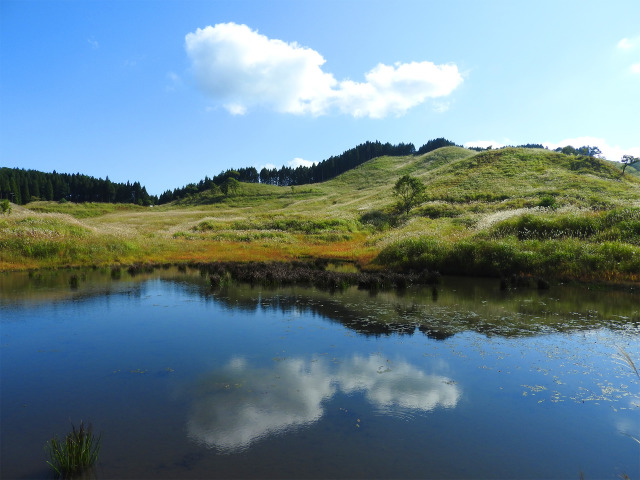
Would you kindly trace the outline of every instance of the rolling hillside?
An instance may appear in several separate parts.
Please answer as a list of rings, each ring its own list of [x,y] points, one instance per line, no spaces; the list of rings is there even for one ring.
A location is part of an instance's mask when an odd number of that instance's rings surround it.
[[[614,164],[593,158],[568,156],[545,150],[511,148],[477,153],[458,147],[445,147],[420,156],[377,157],[327,182],[293,187],[241,183],[236,192],[227,196],[211,191],[191,196],[171,205],[151,208],[131,207],[103,208],[96,204],[61,204],[53,202],[36,202],[0,220],[2,251],[0,269],[86,265],[107,265],[143,262],[236,261],[289,260],[315,258],[353,262],[362,268],[419,268],[446,273],[501,276],[509,274],[539,275],[551,278],[618,281],[640,281],[640,182],[633,174],[622,177]],[[408,215],[398,213],[391,188],[403,174],[417,177],[427,186],[425,200]],[[567,252],[565,261],[546,259],[548,249]],[[617,261],[607,260],[613,255],[597,250],[604,245],[616,250]],[[527,237],[522,228],[538,232]]]

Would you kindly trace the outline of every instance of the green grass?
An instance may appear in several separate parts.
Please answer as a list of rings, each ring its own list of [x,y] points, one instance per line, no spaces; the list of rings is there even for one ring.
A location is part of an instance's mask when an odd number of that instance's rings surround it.
[[[58,213],[67,214],[79,219],[97,217],[110,213],[126,211],[136,211],[143,210],[145,207],[129,204],[121,204],[101,203],[89,202],[77,204],[70,202],[34,202],[35,204],[29,205],[29,209],[35,212],[44,213]]]
[[[72,431],[66,435],[63,441],[54,436],[45,446],[49,459],[47,463],[54,471],[57,476],[63,478],[73,478],[92,467],[96,461],[99,453],[101,441],[100,435],[96,438],[93,434],[91,424],[85,426],[82,421],[77,429],[73,424]]]
[[[490,238],[502,238],[515,235],[519,240],[534,239],[540,240],[551,239],[576,238],[597,242],[608,241],[620,241],[635,245],[640,245],[640,208],[616,208],[608,211],[564,213],[550,212],[523,214],[497,223],[484,234]]]
[[[467,239],[455,242],[425,237],[402,240],[384,248],[376,260],[378,264],[410,270],[435,270],[447,275],[463,275],[501,277],[515,274],[539,276],[545,278],[592,281],[597,280],[613,281],[621,279],[640,281],[640,248],[619,242],[608,242],[593,244],[574,239],[564,240],[528,240],[522,241],[512,238],[496,240]]]
[[[288,187],[243,183],[234,195],[226,196],[210,192],[192,196],[170,205],[152,208],[115,205],[36,202],[0,218],[0,270],[73,265],[102,265],[147,262],[293,260],[312,257],[353,262],[368,268],[425,268],[466,275],[501,275],[520,273],[560,278],[614,281],[640,281],[637,258],[640,254],[640,180],[633,175],[622,175],[619,165],[602,160],[567,156],[545,150],[510,148],[477,153],[458,147],[446,147],[421,156],[375,158],[329,181],[311,185]],[[403,174],[418,177],[427,186],[425,201],[406,215],[395,212],[392,187]]]

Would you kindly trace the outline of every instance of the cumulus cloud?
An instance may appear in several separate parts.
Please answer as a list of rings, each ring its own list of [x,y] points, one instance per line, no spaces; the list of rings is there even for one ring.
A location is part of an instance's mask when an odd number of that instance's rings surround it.
[[[431,99],[445,97],[462,83],[462,77],[455,65],[439,65],[426,61],[389,65],[379,64],[364,75],[365,82],[347,80],[339,81],[322,69],[326,59],[313,49],[267,37],[243,25],[225,23],[199,29],[186,35],[185,48],[191,63],[193,73],[201,90],[218,101],[232,114],[245,114],[250,107],[261,106],[280,112],[296,114],[324,115],[335,111],[357,117],[381,118],[391,114],[400,115],[410,109]]]

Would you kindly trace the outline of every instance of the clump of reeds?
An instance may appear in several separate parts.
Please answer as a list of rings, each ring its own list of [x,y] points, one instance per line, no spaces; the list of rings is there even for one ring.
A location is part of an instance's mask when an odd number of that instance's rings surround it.
[[[72,478],[92,467],[97,459],[100,448],[101,436],[94,437],[91,424],[86,425],[81,421],[78,429],[72,424],[72,431],[66,435],[63,440],[59,440],[58,437],[54,437],[46,444],[45,449],[50,457],[47,462],[55,472],[58,477],[65,478]]]

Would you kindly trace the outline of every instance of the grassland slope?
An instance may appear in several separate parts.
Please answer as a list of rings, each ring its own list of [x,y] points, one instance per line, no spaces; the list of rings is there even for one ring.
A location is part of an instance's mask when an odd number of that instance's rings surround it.
[[[503,276],[517,274],[588,280],[640,281],[640,181],[633,175],[622,176],[619,168],[609,162],[587,157],[574,157],[544,150],[510,148],[477,153],[458,147],[445,147],[420,156],[377,157],[325,183],[288,187],[241,183],[236,193],[203,192],[167,206],[148,208],[105,207],[99,204],[62,204],[38,201],[0,220],[0,269],[123,264],[143,262],[257,261],[314,258],[354,262],[362,268],[426,269],[458,274]],[[398,213],[391,190],[397,179],[406,174],[420,178],[427,187],[424,201],[407,215]]]

